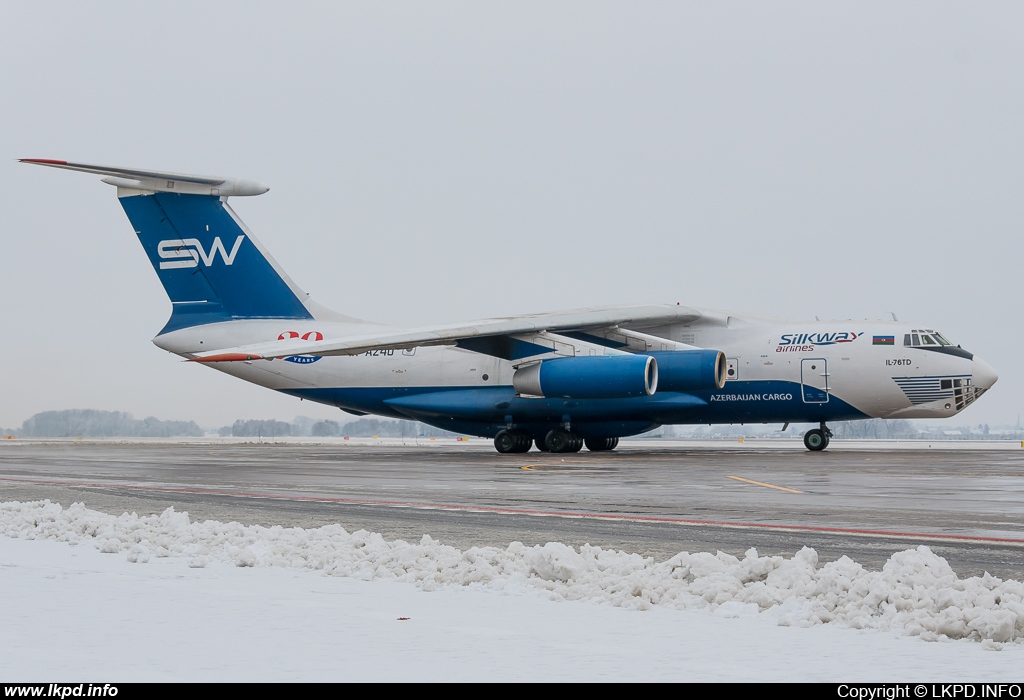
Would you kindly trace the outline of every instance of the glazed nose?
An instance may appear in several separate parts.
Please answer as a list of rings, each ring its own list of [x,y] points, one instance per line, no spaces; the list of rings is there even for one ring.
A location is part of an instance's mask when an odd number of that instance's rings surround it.
[[[975,356],[973,359],[973,382],[974,386],[987,390],[997,381],[998,376],[995,370],[987,363]]]

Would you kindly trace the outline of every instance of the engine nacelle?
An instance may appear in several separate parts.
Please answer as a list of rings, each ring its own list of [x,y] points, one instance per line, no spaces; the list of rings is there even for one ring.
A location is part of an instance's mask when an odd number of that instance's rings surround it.
[[[677,351],[660,351],[646,353],[657,360],[659,371],[659,387],[662,391],[683,392],[701,390],[721,389],[726,382],[726,359],[723,352],[715,350],[696,349]]]
[[[528,395],[559,398],[627,398],[653,395],[657,389],[659,373],[657,360],[649,355],[612,355],[608,356],[592,356],[546,360],[517,370],[513,376],[513,385],[519,393]]]

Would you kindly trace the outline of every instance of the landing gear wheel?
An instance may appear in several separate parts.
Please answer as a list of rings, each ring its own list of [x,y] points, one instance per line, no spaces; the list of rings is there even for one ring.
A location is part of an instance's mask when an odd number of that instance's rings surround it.
[[[501,454],[513,453],[519,442],[516,438],[516,436],[512,431],[502,430],[494,437],[494,445],[496,450]]]
[[[570,433],[572,436],[572,442],[568,451],[573,453],[578,452],[583,448],[584,442],[583,438],[579,436],[574,433]]]
[[[514,451],[516,453],[528,453],[532,445],[532,438],[527,434],[522,432],[516,431],[519,443]]]
[[[548,432],[544,441],[548,451],[556,453],[562,453],[577,452],[582,448],[583,442],[582,438],[570,432],[560,428],[556,428]]]
[[[572,440],[570,434],[566,431],[559,429],[555,429],[548,432],[544,440],[545,446],[549,452],[558,453],[567,452]]]
[[[497,451],[502,454],[515,453],[523,453],[529,451],[532,442],[529,436],[519,431],[513,430],[502,430],[494,437],[494,444]]]
[[[585,439],[585,445],[589,451],[609,451],[615,449],[619,441],[619,438],[605,438],[601,439]]]
[[[811,451],[822,451],[828,446],[829,440],[824,431],[819,429],[813,429],[806,432],[804,436],[804,443],[806,448]]]
[[[546,444],[544,437],[534,439],[534,441],[536,446],[539,451],[544,452],[548,452],[550,451]]]

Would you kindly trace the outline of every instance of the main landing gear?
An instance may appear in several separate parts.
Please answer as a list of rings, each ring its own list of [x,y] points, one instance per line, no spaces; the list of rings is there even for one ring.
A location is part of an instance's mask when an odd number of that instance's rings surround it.
[[[572,432],[561,428],[557,428],[548,432],[544,439],[545,445],[548,451],[555,453],[566,453],[577,452],[581,450],[584,444],[583,438]]]
[[[827,448],[833,435],[832,431],[827,427],[824,421],[822,421],[819,429],[814,429],[807,431],[804,435],[804,443],[806,448],[811,451],[821,451]]]
[[[494,443],[496,450],[500,453],[523,453],[528,452],[532,444],[531,436],[524,432],[516,430],[502,430],[494,437]]]
[[[615,449],[619,442],[619,438],[591,438],[585,439],[573,432],[562,428],[557,428],[550,431],[542,438],[532,439],[530,435],[522,431],[513,429],[506,429],[499,432],[494,439],[494,444],[497,451],[504,454],[513,453],[526,453],[534,443],[541,452],[566,453],[572,453],[579,452],[585,444],[589,451],[607,451]]]
[[[617,446],[620,438],[616,438],[590,439],[586,439],[584,442],[589,451],[607,451],[614,450]]]
[[[618,444],[619,438],[589,438],[585,439],[573,432],[561,428],[557,428],[548,432],[543,441],[537,440],[537,446],[542,451],[557,453],[571,453],[578,452],[585,445],[589,451],[606,451],[613,450]]]

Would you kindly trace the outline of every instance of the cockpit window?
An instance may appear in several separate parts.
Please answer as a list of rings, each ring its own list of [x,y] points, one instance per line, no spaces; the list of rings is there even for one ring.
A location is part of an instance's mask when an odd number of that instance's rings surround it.
[[[936,346],[948,346],[952,345],[944,336],[932,330],[924,329],[916,329],[904,335],[904,346],[909,347]]]

